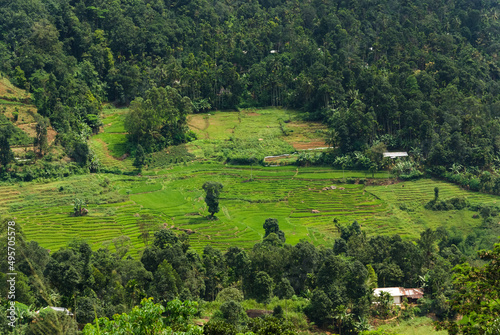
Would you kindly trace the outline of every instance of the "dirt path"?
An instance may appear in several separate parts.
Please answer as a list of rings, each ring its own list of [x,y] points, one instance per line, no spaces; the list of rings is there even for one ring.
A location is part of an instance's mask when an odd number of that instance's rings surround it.
[[[122,159],[112,156],[110,152],[109,151],[107,144],[101,139],[100,138],[96,138],[95,140],[102,144],[103,148],[104,155],[108,158],[114,160],[118,161],[122,161],[124,159]]]

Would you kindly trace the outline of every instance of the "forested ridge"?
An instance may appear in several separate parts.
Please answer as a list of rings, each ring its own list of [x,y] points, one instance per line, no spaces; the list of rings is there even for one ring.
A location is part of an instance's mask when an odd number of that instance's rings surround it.
[[[100,126],[99,115],[103,101],[109,101],[124,105],[143,95],[151,88],[171,86],[192,101],[194,111],[255,106],[282,106],[302,110],[305,118],[322,120],[331,127],[329,142],[339,147],[342,153],[364,150],[381,141],[390,149],[407,150],[425,158],[430,165],[449,166],[454,163],[481,169],[495,167],[500,144],[499,60],[500,38],[499,6],[496,1],[238,1],[71,1],[16,1],[5,2],[0,9],[0,70],[11,78],[15,84],[32,92],[34,102],[40,114],[50,119],[69,155],[82,164],[91,160],[84,140]]]
[[[400,322],[432,312],[452,334],[495,334],[498,329],[498,302],[499,294],[498,261],[500,257],[500,244],[496,244],[494,250],[477,254],[477,250],[489,245],[490,237],[481,228],[466,236],[441,228],[422,232],[416,243],[402,239],[399,235],[367,237],[358,222],[336,225],[340,236],[332,247],[317,247],[304,240],[293,246],[287,243],[276,219],[268,218],[263,225],[265,237],[248,250],[233,246],[222,252],[207,244],[201,255],[191,248],[188,234],[177,234],[168,229],[159,229],[137,260],[127,254],[130,240],[124,236],[114,239],[114,252],[108,247],[93,251],[87,242],[76,239],[60,250],[50,253],[35,241],[26,242],[20,229],[17,233],[16,330],[23,334],[76,334],[77,323],[84,328],[83,334],[216,334],[220,335],[253,334],[292,334],[309,329],[305,316],[317,326],[342,334],[357,334],[370,329],[369,318],[385,319],[397,317]],[[393,306],[391,296],[373,297],[373,288],[390,286],[423,287],[424,295],[417,306],[405,304],[402,310]],[[272,317],[249,320],[242,307],[244,299],[274,307]],[[3,298],[9,291],[8,261],[0,259],[0,293]],[[74,313],[74,317],[46,312],[34,315],[34,309],[47,306],[64,306]],[[192,324],[191,318],[200,316],[193,301],[197,301],[204,315],[211,312],[209,322],[202,328]],[[1,319],[0,330],[6,334],[14,330],[6,317]],[[5,249],[8,243],[7,234],[1,234],[0,246]],[[395,333],[374,331],[361,334],[395,335]],[[465,322],[455,322],[457,313],[464,317]],[[7,313],[8,305],[0,305],[0,312]],[[4,228],[10,225],[7,218],[1,222]],[[472,267],[466,261],[479,266]],[[152,297],[148,302],[142,299]]]

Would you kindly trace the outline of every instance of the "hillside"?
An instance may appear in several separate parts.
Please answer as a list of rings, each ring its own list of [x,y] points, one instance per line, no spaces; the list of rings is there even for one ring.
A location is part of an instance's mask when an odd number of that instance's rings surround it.
[[[458,196],[466,197],[473,206],[498,206],[499,197],[464,191],[453,185],[439,181],[425,180],[384,185],[387,178],[385,173],[376,174],[381,186],[368,186],[342,183],[343,172],[326,168],[286,167],[233,167],[216,164],[191,163],[156,171],[143,171],[143,176],[119,176],[107,175],[79,176],[43,184],[24,184],[0,187],[3,196],[0,200],[0,209],[16,218],[21,225],[28,239],[36,240],[44,247],[54,251],[64,246],[77,236],[88,241],[94,249],[109,245],[119,236],[129,236],[132,255],[137,255],[150,241],[140,238],[142,231],[152,234],[162,227],[189,232],[191,245],[200,252],[208,243],[221,250],[234,246],[249,248],[263,237],[262,223],[269,217],[277,218],[291,245],[305,239],[316,245],[332,246],[339,234],[332,220],[347,225],[356,220],[369,236],[398,234],[404,238],[417,239],[425,229],[443,227],[466,235],[482,224],[482,220],[472,218],[478,213],[468,209],[438,212],[424,209],[425,203],[432,199],[434,187],[439,186],[443,200]],[[202,184],[211,180],[221,182],[224,187],[221,197],[221,210],[216,221],[208,220]],[[72,217],[74,198],[84,199],[90,214],[83,217]],[[344,175],[349,180],[362,182],[371,176],[364,172],[348,171]],[[141,226],[142,215],[151,215],[146,226]]]
[[[336,145],[340,154],[364,152],[383,142],[388,149],[409,151],[425,160],[425,167],[443,166],[447,170],[454,164],[491,171],[498,168],[500,128],[498,124],[500,63],[498,59],[500,40],[499,4],[495,1],[476,2],[464,1],[455,4],[395,1],[325,1],[296,2],[285,0],[248,2],[233,0],[213,5],[203,0],[183,2],[105,2],[87,1],[83,4],[60,0],[53,4],[43,0],[36,0],[25,6],[22,0],[14,0],[0,10],[0,69],[19,87],[28,88],[41,116],[50,118],[51,124],[61,137],[66,153],[82,167],[92,169],[93,153],[88,151],[88,136],[102,125],[102,107],[106,100],[125,107],[154,88],[172,87],[183,97],[188,97],[195,112],[271,106],[280,106],[300,111],[302,119],[322,121],[330,130],[321,140]],[[127,151],[121,145],[116,152],[133,154],[137,143],[133,142]],[[101,158],[107,154],[101,142],[93,144]],[[148,144],[148,152],[157,149]]]
[[[31,161],[33,157],[28,152],[33,153],[36,149],[34,145],[34,140],[36,137],[36,126],[37,108],[32,103],[32,98],[30,93],[13,85],[8,78],[2,76],[0,80],[0,109],[2,117],[2,126],[10,125],[14,126],[14,134],[10,140],[10,146],[16,160],[20,160],[23,162]],[[46,135],[48,147],[54,143],[57,133],[49,124]]]
[[[0,251],[0,333],[33,335],[72,334],[265,334],[292,335],[316,333],[362,335],[430,334],[500,334],[500,244],[496,244],[500,231],[500,5],[499,1],[355,0],[219,0],[9,0],[0,7]],[[397,307],[390,293],[374,296],[376,287],[405,287],[415,291]],[[404,158],[387,158],[387,151],[404,152]],[[64,307],[71,313],[58,313],[47,305]]]

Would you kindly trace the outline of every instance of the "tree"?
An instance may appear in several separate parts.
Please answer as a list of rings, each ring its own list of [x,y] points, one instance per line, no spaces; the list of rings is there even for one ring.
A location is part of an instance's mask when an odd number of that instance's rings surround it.
[[[83,216],[87,214],[88,212],[89,211],[85,208],[86,204],[84,200],[77,198],[75,198],[74,202],[73,215],[76,216]]]
[[[144,98],[139,97],[132,102],[130,106],[130,111],[127,115],[125,121],[125,127],[129,134],[129,139],[134,143],[140,143],[150,150],[154,151],[159,150],[169,145],[173,145],[186,142],[187,122],[187,115],[192,112],[192,104],[190,99],[186,97],[182,97],[176,89],[169,87],[161,88],[152,88],[145,93]]]
[[[158,267],[154,275],[154,280],[153,289],[157,300],[163,302],[167,302],[175,299],[180,291],[182,284],[180,277],[172,266],[167,260],[163,260],[163,261]]]
[[[306,315],[314,322],[318,325],[322,326],[332,322],[333,303],[332,302],[324,291],[320,289],[314,289],[310,302],[310,303],[305,310]]]
[[[284,232],[281,230],[279,228],[278,220],[274,218],[269,218],[267,219],[266,219],[264,224],[263,227],[265,230],[265,234],[264,238],[266,238],[269,234],[274,233],[277,235],[280,240],[284,243],[286,240]]]
[[[267,303],[270,301],[274,287],[274,283],[272,278],[264,271],[259,271],[255,277],[254,286],[254,295],[257,302],[262,303]]]
[[[493,250],[480,252],[479,257],[489,263],[481,267],[472,267],[466,263],[456,266],[453,271],[454,275],[454,279],[453,286],[455,290],[450,300],[450,303],[453,310],[463,316],[462,321],[446,321],[441,323],[440,327],[448,330],[450,334],[482,334],[489,330],[491,325],[496,323],[498,326],[498,321],[500,313],[500,243],[496,243]]]
[[[9,163],[14,159],[14,156],[12,150],[11,150],[9,141],[13,133],[13,131],[12,126],[8,125],[2,125],[0,129],[0,162],[4,168],[5,170],[5,166]]]
[[[143,148],[139,143],[137,146],[135,158],[134,163],[133,165],[139,169],[142,169],[145,163],[145,153]]]
[[[214,218],[215,213],[218,213],[220,209],[219,208],[219,200],[220,192],[224,186],[220,183],[216,182],[205,182],[202,187],[203,189],[206,193],[205,201],[208,207],[208,210],[210,214],[211,218]]]
[[[230,324],[237,326],[241,321],[242,320],[246,319],[246,315],[245,312],[240,303],[232,300],[224,302],[223,302],[220,308],[220,311],[224,320]]]
[[[48,123],[48,119],[44,118],[38,114],[36,114],[36,122],[37,122],[35,127],[36,129],[36,136],[34,140],[34,146],[38,148],[39,155],[42,156],[46,152],[48,148],[47,133]]]

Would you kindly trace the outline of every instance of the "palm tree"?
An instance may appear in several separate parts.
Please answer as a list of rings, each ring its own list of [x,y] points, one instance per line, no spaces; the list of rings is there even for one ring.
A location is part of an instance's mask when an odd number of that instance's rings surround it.
[[[333,318],[337,321],[337,325],[336,325],[339,331],[339,335],[342,335],[342,326],[345,322],[350,320],[352,318],[352,314],[349,313],[347,307],[343,305],[339,305],[335,310],[335,315]]]

